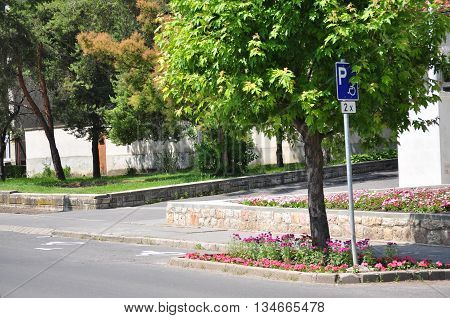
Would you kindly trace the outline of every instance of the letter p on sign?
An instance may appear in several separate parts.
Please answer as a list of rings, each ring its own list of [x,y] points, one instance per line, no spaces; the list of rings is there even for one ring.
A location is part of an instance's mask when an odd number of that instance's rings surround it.
[[[342,85],[342,80],[346,78],[347,76],[347,69],[344,67],[338,67],[338,79],[339,85]]]

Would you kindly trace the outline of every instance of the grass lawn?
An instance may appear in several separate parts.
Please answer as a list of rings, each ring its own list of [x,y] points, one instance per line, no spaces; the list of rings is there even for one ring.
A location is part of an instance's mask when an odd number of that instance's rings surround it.
[[[41,177],[8,179],[4,182],[0,182],[0,190],[14,190],[27,193],[62,193],[85,194],[104,194],[108,193],[170,185],[209,180],[219,178],[207,174],[203,174],[195,170],[188,170],[174,173],[154,173],[142,175],[130,176],[119,176],[103,177],[97,180],[87,177],[69,177],[65,182],[60,181],[53,177]],[[279,168],[274,165],[256,165],[249,167],[248,175],[271,173],[300,169],[304,168],[302,164],[287,164],[284,168]]]

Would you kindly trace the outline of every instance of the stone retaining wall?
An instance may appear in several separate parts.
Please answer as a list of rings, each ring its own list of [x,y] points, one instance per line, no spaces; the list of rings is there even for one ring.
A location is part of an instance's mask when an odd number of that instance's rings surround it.
[[[200,227],[224,229],[232,229],[242,231],[269,231],[277,233],[309,233],[309,214],[307,209],[280,208],[247,206],[236,203],[220,201],[216,202],[169,202],[167,207],[166,220],[167,224],[188,227]],[[450,226],[450,214],[427,214],[396,212],[377,212],[355,211],[356,234],[358,239],[367,238],[373,240],[434,244],[450,246],[449,230]],[[331,236],[350,238],[348,211],[340,210],[328,210],[327,213]]]
[[[0,207],[3,206],[14,208],[22,208],[20,209],[28,208],[59,212],[57,211],[85,210],[110,207],[107,203],[109,199],[109,195],[89,195],[91,194],[81,195],[49,194],[22,193],[15,191],[0,191]]]
[[[258,188],[262,188],[306,181],[306,174],[304,170],[288,172],[222,179],[151,188],[145,189],[120,192],[102,195],[94,194],[76,195],[54,194],[40,194],[20,193],[16,191],[0,191],[0,205],[18,207],[47,209],[59,211],[101,209],[138,206],[146,204],[183,198],[194,197],[233,192]],[[386,171],[398,169],[397,159],[353,164],[353,175],[376,171]],[[324,175],[325,179],[346,176],[346,165],[324,167]]]

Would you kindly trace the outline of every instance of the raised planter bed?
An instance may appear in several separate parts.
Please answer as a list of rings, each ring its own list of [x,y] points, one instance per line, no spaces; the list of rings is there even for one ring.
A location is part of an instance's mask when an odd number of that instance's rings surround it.
[[[408,255],[400,255],[396,243],[390,242],[385,246],[383,251],[376,251],[367,239],[356,242],[356,259],[358,263],[353,266],[353,259],[349,241],[330,240],[322,247],[315,246],[311,237],[307,235],[284,234],[277,236],[269,232],[243,238],[238,234],[234,234],[232,240],[228,245],[226,253],[209,254],[196,252],[187,254],[181,259],[174,259],[170,264],[186,267],[226,271],[241,275],[254,275],[269,278],[307,282],[333,283],[354,283],[414,280],[439,280],[450,279],[450,264],[439,261],[433,261],[426,258],[416,259]]]
[[[169,202],[167,206],[166,219],[167,224],[188,227],[200,227],[246,231],[269,231],[277,233],[309,233],[309,213],[307,209],[293,208],[268,207],[248,206],[233,202],[220,201],[214,202],[194,202]],[[442,214],[436,213],[430,214],[420,213],[355,211],[356,233],[358,238],[367,238],[373,240],[431,244],[450,246],[450,214]],[[327,210],[328,220],[332,237],[350,237],[348,210]]]
[[[169,264],[173,266],[196,269],[223,272],[235,275],[245,275],[265,278],[269,279],[293,281],[304,283],[341,284],[373,283],[378,282],[394,282],[416,280],[422,281],[425,280],[450,280],[450,269],[435,270],[401,271],[377,272],[353,273],[314,273],[298,272],[275,269],[244,266],[240,265],[212,262],[182,258],[172,258]]]

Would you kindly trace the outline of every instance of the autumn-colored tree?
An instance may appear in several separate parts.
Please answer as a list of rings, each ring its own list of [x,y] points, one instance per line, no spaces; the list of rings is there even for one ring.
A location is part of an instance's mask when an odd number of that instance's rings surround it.
[[[77,42],[76,36],[81,32],[90,31],[109,31],[112,37],[118,39],[128,37],[138,26],[134,14],[134,7],[121,0],[74,0],[70,1],[60,0],[53,0],[45,6],[45,14],[47,18],[44,25],[47,40],[53,44],[52,50],[65,58],[58,61],[59,81],[55,83],[53,99],[55,107],[55,115],[66,127],[69,131],[79,138],[85,138],[91,142],[92,162],[93,177],[98,179],[101,175],[100,168],[98,143],[101,136],[107,133],[108,127],[105,116],[106,111],[114,107],[111,97],[114,93],[112,82],[116,73],[108,61],[102,61],[91,56],[83,54]]]
[[[140,29],[135,31],[130,37],[122,39],[114,38],[109,32],[81,32],[77,38],[82,50],[85,54],[93,56],[102,61],[109,61],[117,73],[114,85],[115,96],[113,100],[115,108],[107,112],[107,116],[110,127],[109,136],[117,144],[129,144],[137,140],[148,139],[157,140],[180,136],[181,127],[175,123],[175,116],[166,106],[155,87],[154,79],[155,67],[157,63],[158,53],[154,48],[154,34],[160,23],[158,18],[166,11],[166,2],[155,0],[138,0],[136,4],[137,12],[136,20],[140,23]]]

